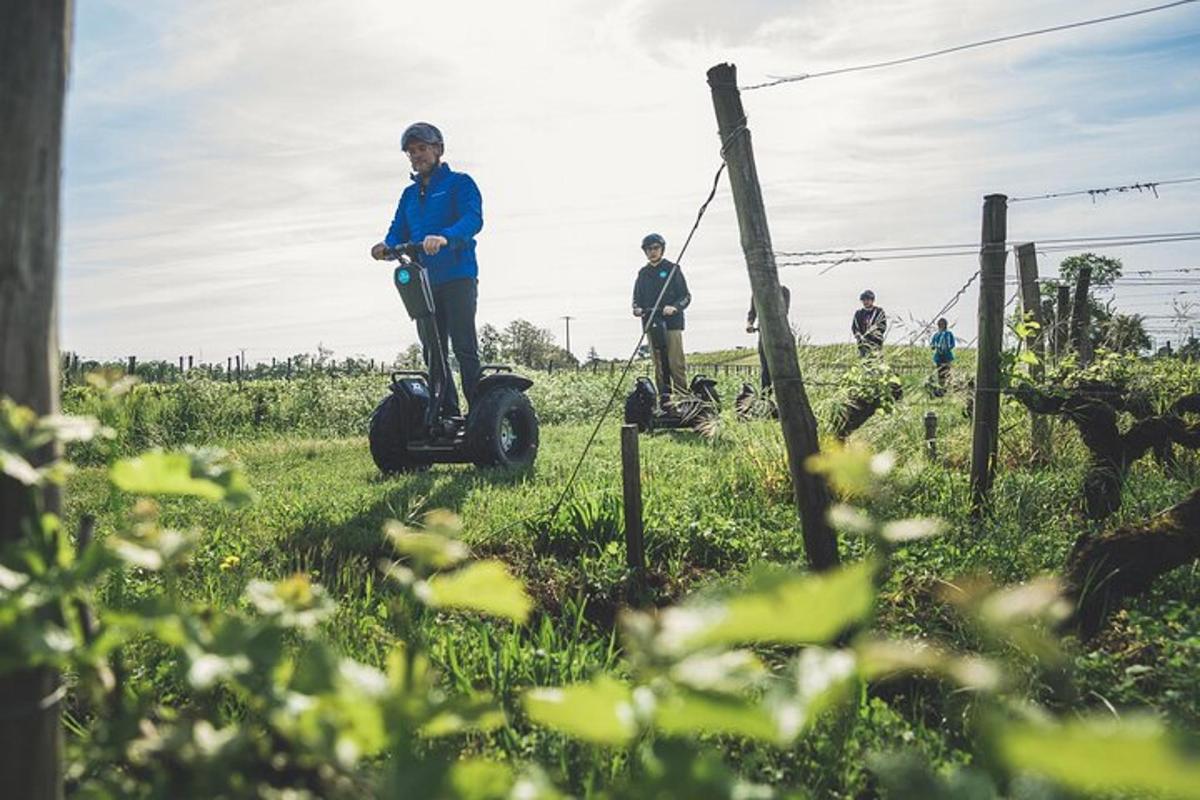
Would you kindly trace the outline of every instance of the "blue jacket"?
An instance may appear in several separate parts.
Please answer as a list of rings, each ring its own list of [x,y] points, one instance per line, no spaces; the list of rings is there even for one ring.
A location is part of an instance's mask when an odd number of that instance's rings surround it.
[[[403,191],[393,220],[384,241],[389,247],[410,241],[420,241],[430,235],[444,236],[449,244],[433,256],[423,255],[419,258],[428,271],[431,284],[435,286],[463,278],[476,278],[478,272],[474,237],[482,228],[482,202],[478,187],[467,174],[452,171],[444,161],[435,169],[427,186],[422,186],[419,176],[412,175],[413,183]]]
[[[956,345],[955,337],[949,329],[936,331],[931,339],[930,344],[932,351],[934,363],[937,364],[947,363],[954,360],[954,356],[953,351]]]

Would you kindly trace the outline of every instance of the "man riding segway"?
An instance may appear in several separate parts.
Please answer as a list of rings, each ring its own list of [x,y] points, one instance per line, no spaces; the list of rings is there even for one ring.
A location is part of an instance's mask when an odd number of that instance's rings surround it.
[[[481,195],[471,177],[452,171],[440,160],[445,147],[439,129],[421,121],[405,130],[401,142],[413,168],[412,184],[404,189],[386,239],[371,248],[374,259],[399,261],[393,273],[394,284],[411,319],[416,323],[427,370],[393,372],[391,390],[371,415],[369,445],[375,464],[385,473],[422,469],[435,462],[473,462],[480,466],[527,466],[534,460],[539,442],[538,420],[525,392],[533,382],[504,367],[481,368],[475,328],[477,296],[477,267],[474,236],[482,229]],[[463,416],[446,353],[451,343],[459,364],[469,413]]]

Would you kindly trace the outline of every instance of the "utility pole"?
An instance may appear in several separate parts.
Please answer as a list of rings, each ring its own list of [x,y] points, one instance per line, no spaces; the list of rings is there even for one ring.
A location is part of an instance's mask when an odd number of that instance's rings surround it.
[[[569,315],[564,315],[560,318],[565,321],[565,340],[566,344],[565,348],[568,354],[571,354],[570,333],[570,320],[577,318]]]
[[[69,58],[71,7],[70,0],[6,0],[0,4],[0,174],[0,392],[39,416],[55,415],[59,411],[57,289],[63,113]],[[18,663],[0,674],[0,796],[25,800],[58,800],[64,795],[60,709],[66,690],[57,669]],[[41,514],[59,515],[62,501],[58,487],[34,488],[0,472],[0,548],[11,548],[38,527]],[[42,467],[59,455],[51,445],[30,456],[33,467]]]
[[[707,73],[734,202],[742,244],[765,353],[773,380],[796,506],[800,517],[807,561],[815,571],[831,569],[840,563],[836,536],[827,518],[831,497],[824,476],[807,470],[806,459],[819,453],[816,418],[809,403],[799,367],[795,341],[787,321],[749,131],[737,81],[736,67],[731,64],[718,64]]]

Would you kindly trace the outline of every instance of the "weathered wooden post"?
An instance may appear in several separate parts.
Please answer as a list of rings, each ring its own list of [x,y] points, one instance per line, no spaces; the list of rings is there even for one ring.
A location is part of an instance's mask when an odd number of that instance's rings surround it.
[[[1070,295],[1070,287],[1063,285],[1058,285],[1056,289],[1054,350],[1056,362],[1066,354],[1069,348],[1069,325],[1071,300]]]
[[[980,289],[978,309],[978,335],[970,483],[972,516],[977,518],[984,512],[992,482],[999,421],[1000,360],[1004,325],[1004,287],[1006,255],[1006,195],[993,193],[984,198],[980,260]]]
[[[194,363],[193,355],[188,355],[187,360],[187,370],[189,373],[192,371]]]
[[[621,431],[623,498],[627,566],[630,572],[631,595],[639,601],[643,594],[645,570],[644,531],[643,527],[638,430],[636,424],[623,424]]]
[[[1091,271],[1091,267],[1086,265],[1079,268],[1072,305],[1070,339],[1071,346],[1078,355],[1078,364],[1082,367],[1091,362],[1091,347],[1089,326],[1090,320],[1090,308],[1089,295]]]
[[[938,416],[934,411],[931,410],[926,412],[923,419],[924,425],[926,449],[926,453],[931,461],[935,461],[937,457],[937,438]]]
[[[720,63],[707,73],[738,220],[740,234],[767,363],[772,375],[795,499],[799,512],[808,563],[815,570],[830,569],[839,563],[836,536],[827,518],[830,496],[824,477],[806,469],[805,460],[819,452],[816,420],[808,400],[799,367],[795,342],[788,325],[752,148],[751,137],[736,81],[736,66]]]
[[[135,375],[136,373],[137,357],[132,355],[128,356],[127,365],[127,375]]]
[[[1026,338],[1026,347],[1039,360],[1030,366],[1030,377],[1039,384],[1044,376],[1044,363],[1046,358],[1045,341],[1045,321],[1042,308],[1035,243],[1023,243],[1016,247],[1016,257],[1021,290],[1022,305],[1025,319],[1037,324],[1037,330]],[[1035,464],[1045,464],[1051,455],[1051,438],[1050,420],[1047,415],[1031,413],[1031,450]]]
[[[58,334],[56,309],[63,107],[69,56],[71,5],[67,0],[6,0],[0,4],[0,394],[44,417],[59,412]],[[0,674],[0,796],[25,800],[57,800],[63,796],[62,739],[59,708],[65,691],[57,670],[19,665]],[[26,524],[42,514],[60,514],[62,500],[57,487],[33,488],[0,471],[0,546],[6,549],[26,535]],[[31,456],[32,465],[40,468],[58,455],[51,445]]]

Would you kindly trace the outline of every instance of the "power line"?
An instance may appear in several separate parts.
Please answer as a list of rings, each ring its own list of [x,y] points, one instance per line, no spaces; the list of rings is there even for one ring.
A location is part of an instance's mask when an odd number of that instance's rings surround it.
[[[1091,196],[1093,204],[1098,196],[1103,196],[1113,192],[1121,193],[1136,191],[1140,194],[1149,190],[1156,198],[1160,197],[1157,190],[1160,186],[1200,182],[1200,176],[1186,178],[1139,183],[1117,186],[1080,190],[1062,191],[1030,196],[1009,198],[1007,203],[1012,203],[1086,195]]]
[[[828,70],[820,72],[780,77],[766,82],[738,87],[744,92],[770,87],[782,84],[848,73],[896,66],[999,43],[1113,21],[1161,11],[1195,2],[1197,0],[1176,0],[1178,1],[1152,7],[1019,33],[1001,36],[915,55],[902,58]]]

